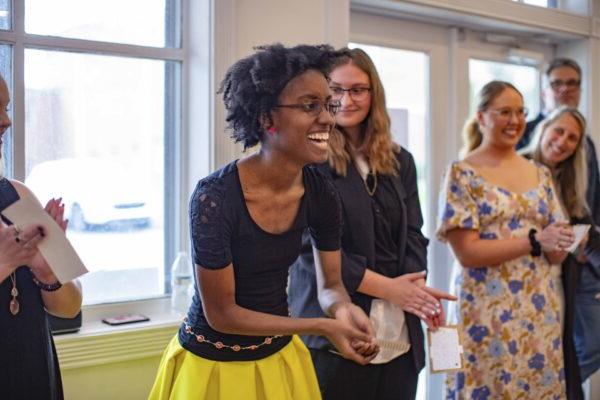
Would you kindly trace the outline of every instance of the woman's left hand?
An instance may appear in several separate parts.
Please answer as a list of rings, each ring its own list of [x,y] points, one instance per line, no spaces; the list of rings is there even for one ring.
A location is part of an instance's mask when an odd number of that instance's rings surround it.
[[[39,250],[29,265],[36,278],[43,283],[51,284],[57,281],[56,277],[45,260]],[[49,200],[45,207],[45,211],[50,215],[63,231],[66,231],[68,221],[64,219],[64,205],[62,202],[62,198],[57,199],[53,199]]]

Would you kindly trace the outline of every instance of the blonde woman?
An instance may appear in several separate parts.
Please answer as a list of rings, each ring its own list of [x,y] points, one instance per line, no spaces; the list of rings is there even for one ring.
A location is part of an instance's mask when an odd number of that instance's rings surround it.
[[[340,196],[344,218],[342,236],[342,276],[353,303],[361,307],[371,317],[381,349],[380,355],[368,365],[363,366],[347,360],[332,352],[332,344],[323,337],[303,336],[311,352],[323,398],[328,399],[414,399],[419,372],[424,366],[423,334],[419,318],[435,329],[444,319],[440,299],[454,299],[447,294],[424,286],[428,240],[420,232],[423,223],[417,189],[416,167],[411,154],[392,141],[383,87],[372,61],[364,51],[352,48],[336,63],[330,75],[330,88],[333,99],[340,101],[341,106],[336,118],[336,129],[330,134],[328,163],[319,165],[324,174],[330,177]],[[316,301],[317,285],[312,254],[308,246],[293,267],[290,290],[290,306],[294,316],[308,317],[322,314]]]
[[[587,171],[585,137],[586,121],[576,108],[560,107],[552,112],[538,125],[528,146],[523,152],[525,156],[545,165],[551,170],[557,194],[565,213],[573,224],[581,223],[593,225],[586,199],[587,185]],[[564,296],[561,309],[563,317],[563,345],[568,399],[583,399],[580,370],[576,355],[573,336],[575,314],[578,310],[575,300],[578,283],[581,274],[586,283],[599,281],[596,275],[600,269],[600,236],[595,229],[590,229],[587,242],[580,246],[577,256],[570,255],[562,264],[562,270],[554,269],[556,273],[555,285],[563,288]],[[584,318],[584,322],[579,324],[579,337],[584,341],[586,336],[597,335],[597,331],[588,332],[580,328],[590,319],[594,317],[592,313]],[[587,308],[582,306],[582,311]]]
[[[495,398],[532,398],[543,399],[564,398],[565,391],[558,289],[554,286],[551,271],[567,257],[564,249],[574,241],[572,231],[565,223],[563,213],[553,187],[552,176],[548,169],[517,154],[514,149],[524,130],[526,112],[521,94],[512,84],[492,80],[481,89],[476,114],[465,126],[464,158],[451,164],[447,171],[441,198],[440,223],[437,233],[438,238],[449,243],[457,259],[455,284],[459,298],[457,315],[464,342],[466,368],[461,372],[448,375],[446,396],[450,399]]]

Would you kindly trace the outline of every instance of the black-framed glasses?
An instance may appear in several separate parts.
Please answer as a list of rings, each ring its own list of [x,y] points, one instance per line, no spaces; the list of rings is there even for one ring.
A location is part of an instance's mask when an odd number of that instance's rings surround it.
[[[333,98],[337,100],[341,100],[346,92],[351,98],[356,101],[361,101],[365,99],[371,91],[371,87],[354,87],[346,89],[338,86],[330,86],[330,91]]]
[[[339,110],[341,106],[340,101],[331,101],[329,100],[324,102],[316,100],[295,104],[279,104],[274,107],[277,108],[292,108],[299,109],[315,117],[321,114],[322,110],[325,109],[330,115],[335,116]]]
[[[549,82],[553,90],[558,90],[562,87],[564,86],[568,89],[572,89],[579,88],[581,84],[581,80],[574,79],[566,80],[557,79]]]

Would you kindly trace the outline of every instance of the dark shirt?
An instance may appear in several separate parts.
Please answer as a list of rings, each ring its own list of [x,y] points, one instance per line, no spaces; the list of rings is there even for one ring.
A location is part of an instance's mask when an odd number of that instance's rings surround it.
[[[18,295],[16,299],[20,305],[20,311],[14,316],[9,310],[9,304],[11,300],[12,280],[8,277],[0,283],[0,359],[3,365],[0,369],[0,377],[1,399],[12,400],[20,400],[39,399],[56,400],[63,399],[63,393],[59,365],[40,290],[33,282],[33,275],[27,266],[21,266],[15,272]],[[0,211],[19,199],[15,189],[7,179],[3,178],[0,181]]]
[[[195,264],[208,269],[221,269],[233,263],[235,286],[235,302],[241,307],[260,312],[281,316],[288,316],[288,310],[286,289],[289,267],[300,254],[302,232],[308,227],[315,248],[324,251],[340,250],[340,205],[335,189],[312,167],[304,167],[303,172],[304,193],[295,219],[290,230],[280,234],[272,234],[261,229],[251,218],[244,199],[236,162],[233,162],[199,182],[192,196],[190,204],[192,251]],[[184,348],[201,357],[219,361],[242,360],[254,360],[266,357],[280,350],[292,339],[289,335],[273,339],[271,344],[237,351],[226,347],[219,349],[212,344],[198,341],[196,336],[187,332],[184,323],[179,332],[179,341]],[[242,347],[257,346],[264,342],[265,337],[227,334],[213,330],[209,325],[203,311],[201,299],[197,289],[188,314],[188,323],[194,333],[214,343],[219,342],[227,346],[238,345]]]
[[[536,118],[532,120],[527,122],[523,135],[517,144],[516,149],[520,150],[528,145],[532,139],[533,133],[538,124],[545,118],[543,114],[539,113]]]
[[[354,165],[349,163],[346,177],[338,175],[326,164],[319,165],[319,169],[331,180],[338,191],[341,199],[343,219],[342,240],[342,278],[346,289],[350,295],[353,302],[369,316],[372,297],[358,291],[366,270],[370,269],[390,277],[396,277],[404,274],[426,270],[427,266],[427,249],[428,241],[421,232],[423,222],[418,193],[416,168],[412,155],[404,148],[396,156],[401,169],[397,176],[379,177],[379,186],[373,197],[368,196],[363,181]],[[314,262],[310,246],[305,245],[301,255],[292,267],[289,290],[290,308],[293,316],[304,317],[324,317],[316,298],[317,292]],[[405,313],[415,370],[419,371],[425,363],[424,339],[420,319],[409,313]],[[324,337],[313,335],[305,335],[301,337],[310,349],[333,349],[333,345]],[[394,256],[389,254],[395,249],[395,262],[385,264],[382,260],[392,260]],[[384,246],[390,246],[383,253],[380,249]],[[393,244],[388,242],[394,240]]]
[[[401,221],[401,214],[398,204],[398,199],[389,176],[382,175],[378,177],[378,186],[372,198],[371,209],[373,215],[375,239],[375,266],[372,270],[389,277],[396,276],[398,269],[397,263],[398,259],[398,241],[399,229]]]

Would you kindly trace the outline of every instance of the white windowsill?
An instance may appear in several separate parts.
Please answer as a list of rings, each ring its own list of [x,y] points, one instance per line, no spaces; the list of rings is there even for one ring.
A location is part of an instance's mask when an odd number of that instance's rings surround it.
[[[61,367],[64,370],[146,358],[160,356],[168,342],[177,331],[183,316],[171,310],[169,297],[114,304],[87,306],[82,309],[83,323],[79,332],[69,334],[55,335],[54,339]],[[115,326],[111,326],[101,322],[102,318],[129,313],[139,313],[148,316],[151,321]]]

